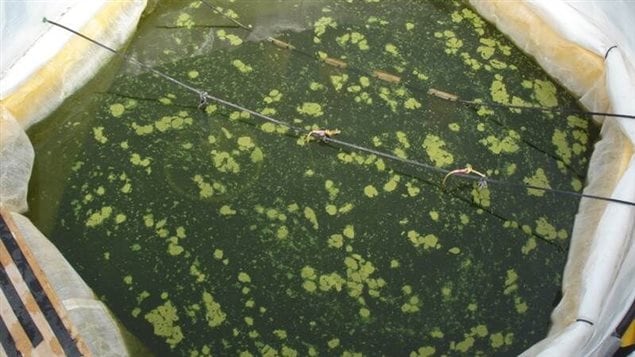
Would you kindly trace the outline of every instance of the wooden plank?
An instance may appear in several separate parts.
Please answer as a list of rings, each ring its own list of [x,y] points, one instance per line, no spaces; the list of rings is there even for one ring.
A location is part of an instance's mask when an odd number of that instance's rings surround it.
[[[34,341],[27,336],[27,341],[31,342],[26,350],[19,350],[24,354],[29,353],[36,349],[41,350],[42,353],[47,353],[52,356],[63,356],[63,351],[59,343],[48,322],[39,307],[34,297],[23,279],[21,274],[10,255],[4,244],[0,244],[0,262],[5,273],[9,280],[9,286],[2,287],[4,289],[9,288],[14,289],[24,306],[19,308],[25,309],[33,324],[25,328],[36,329],[42,339]],[[22,324],[19,322],[19,318],[16,316],[21,329],[28,335],[28,332],[24,331]],[[21,337],[18,331],[16,337]],[[45,345],[42,349],[41,345]]]
[[[3,291],[0,291],[0,314],[2,321],[6,327],[14,345],[16,350],[21,352],[30,351],[32,347],[30,340],[12,309]],[[4,351],[8,356],[9,354]]]
[[[53,353],[58,352],[73,355],[91,356],[90,351],[68,318],[67,313],[38,263],[28,247],[17,226],[7,211],[0,210],[0,214],[10,232],[19,252],[13,252],[13,254],[21,256],[29,267],[23,267],[23,274],[32,274],[28,285],[24,282],[21,272],[13,262],[7,259],[14,260],[2,243],[4,252],[2,252],[3,260],[3,266],[12,262],[13,268],[6,271],[11,271],[10,275],[16,289],[28,296],[23,299],[43,335],[46,335],[45,340]],[[38,304],[49,306],[54,310],[42,312]],[[35,288],[41,292],[30,292]],[[40,294],[34,298],[33,293]],[[40,321],[45,321],[45,327]],[[21,281],[13,281],[17,278]]]
[[[374,69],[373,74],[374,77],[387,82],[392,83],[399,83],[401,80],[401,78],[395,75],[379,70],[375,70]]]

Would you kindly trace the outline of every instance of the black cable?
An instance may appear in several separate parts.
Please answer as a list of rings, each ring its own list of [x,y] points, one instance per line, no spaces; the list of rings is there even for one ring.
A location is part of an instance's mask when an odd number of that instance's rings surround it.
[[[620,337],[624,335],[629,326],[635,322],[635,300],[634,300],[631,305],[629,309],[624,316],[621,321],[615,329],[616,334]]]
[[[507,104],[491,102],[491,101],[484,102],[473,100],[468,100],[457,98],[457,102],[472,106],[483,106],[504,108],[511,109],[516,109],[549,112],[554,112],[564,114],[596,115],[611,117],[618,117],[630,119],[635,119],[635,115],[620,114],[590,111],[586,111],[577,109],[559,108],[552,108],[536,106],[532,105],[528,106]]]

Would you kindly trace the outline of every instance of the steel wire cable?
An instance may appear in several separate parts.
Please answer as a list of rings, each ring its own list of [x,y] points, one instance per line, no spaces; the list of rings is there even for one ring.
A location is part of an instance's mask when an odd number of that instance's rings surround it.
[[[414,84],[406,78],[403,83],[404,87],[415,93],[421,93],[438,99],[462,104],[468,107],[487,107],[513,109],[519,110],[524,109],[546,112],[555,112],[573,114],[589,114],[598,115],[607,114],[607,116],[623,116],[618,114],[591,112],[575,109],[550,108],[531,105],[508,105],[479,99],[471,100],[463,99],[456,95],[432,88],[427,88]],[[329,60],[336,64],[340,61],[338,59],[323,59],[317,56],[290,44],[269,36],[267,41],[278,47],[281,47],[292,52],[308,58],[320,64],[329,64]],[[520,140],[533,149],[559,162],[579,179],[583,181],[586,177],[556,154],[542,148],[538,145],[522,136]],[[244,25],[222,11],[222,7],[217,6],[208,0],[201,0],[203,4],[219,15],[235,24],[235,26],[244,30],[250,33],[254,28],[250,25]],[[341,62],[337,67],[338,69],[352,72],[360,76],[377,77],[376,73],[367,69],[357,67],[345,62]],[[513,130],[508,125],[488,116],[486,119],[507,130]]]
[[[49,23],[81,37],[116,55],[121,56],[126,60],[147,69],[153,73],[198,95],[202,103],[210,100],[228,107],[243,111],[263,120],[282,126],[294,131],[295,136],[301,135],[305,130],[289,123],[260,113],[219,97],[208,94],[208,92],[201,90],[157,70],[137,60],[130,56],[127,56],[77,31],[56,22],[44,18],[43,21]],[[609,197],[600,196],[576,192],[510,182],[498,180],[487,177],[477,177],[466,174],[458,173],[456,176],[474,180],[484,181],[488,184],[492,184],[504,186],[518,187],[543,191],[552,193],[599,200],[628,205],[635,206],[635,202]],[[330,143],[375,155],[428,170],[447,175],[453,172],[452,171],[410,159],[402,158],[392,154],[376,150],[345,141],[326,136],[322,136],[318,138],[325,142]]]

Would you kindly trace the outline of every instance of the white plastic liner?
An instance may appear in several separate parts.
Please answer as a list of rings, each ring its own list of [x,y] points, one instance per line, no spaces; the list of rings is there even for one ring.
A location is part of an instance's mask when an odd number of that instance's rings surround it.
[[[20,77],[25,78],[29,76],[31,72],[30,67],[23,71],[13,71],[11,79],[7,75],[9,70],[21,59],[32,63],[39,62],[39,66],[45,63],[60,49],[63,43],[58,41],[45,43],[39,42],[42,49],[37,56],[26,55],[41,36],[48,32],[49,27],[42,23],[42,18],[46,17],[52,19],[59,18],[74,8],[78,0],[59,0],[44,2],[39,6],[33,6],[32,2],[26,1],[0,1],[0,39],[2,43],[2,56],[0,56],[0,76],[4,82],[0,91],[0,97],[4,97],[6,93],[17,85]],[[49,46],[48,51],[42,51],[44,46]],[[90,2],[94,5],[99,5],[100,1]]]
[[[3,207],[10,211],[23,212],[27,210],[27,185],[31,175],[34,157],[34,151],[29,139],[18,122],[5,110],[0,109],[2,112],[0,115],[0,207]]]
[[[485,17],[496,25],[523,49],[534,56],[544,69],[578,95],[582,103],[590,110],[635,115],[635,33],[632,26],[635,15],[635,2],[623,1],[567,1],[561,0],[514,2],[502,2],[471,0],[471,4]],[[635,299],[635,207],[616,203],[606,203],[583,199],[576,219],[567,263],[563,277],[563,298],[552,314],[552,327],[547,337],[526,351],[523,356],[610,356],[620,343],[612,334]],[[594,149],[584,193],[606,196],[635,203],[635,120],[622,118],[603,118],[602,138]]]
[[[44,118],[62,103],[66,98],[77,90],[102,67],[112,54],[67,31],[43,22],[43,18],[62,23],[114,48],[122,46],[132,33],[146,4],[146,0],[102,0],[80,1],[67,0],[61,1],[2,1],[2,58],[0,100],[22,126],[26,128]],[[5,43],[8,48],[5,55]]]

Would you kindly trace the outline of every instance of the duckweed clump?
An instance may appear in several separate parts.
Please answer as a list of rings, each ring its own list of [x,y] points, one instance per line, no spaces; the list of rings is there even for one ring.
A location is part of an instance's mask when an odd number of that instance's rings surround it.
[[[202,356],[215,355],[444,355],[515,355],[546,335],[553,298],[557,294],[577,200],[538,190],[500,186],[479,187],[478,182],[454,178],[442,189],[442,173],[303,137],[314,128],[340,129],[338,139],[449,170],[471,166],[498,180],[580,191],[596,129],[583,117],[482,106],[469,108],[425,95],[431,87],[487,102],[572,108],[576,101],[475,13],[462,3],[372,0],[311,2],[299,15],[294,2],[234,1],[221,11],[245,23],[262,24],[252,31],[263,31],[274,7],[278,18],[295,18],[301,31],[278,29],[272,34],[319,59],[337,58],[362,71],[341,70],[260,41],[237,28],[209,28],[228,21],[196,2],[162,2],[157,13],[146,18],[130,49],[140,59],[147,59],[161,71],[217,96],[304,129],[303,134],[215,102],[199,103],[199,97],[152,74],[123,69],[110,85],[93,93],[89,87],[52,118],[30,131],[37,153],[30,200],[31,216],[123,323],[158,355]],[[373,75],[375,69],[400,77],[399,83],[388,83]]]

